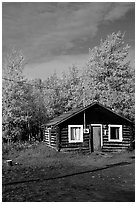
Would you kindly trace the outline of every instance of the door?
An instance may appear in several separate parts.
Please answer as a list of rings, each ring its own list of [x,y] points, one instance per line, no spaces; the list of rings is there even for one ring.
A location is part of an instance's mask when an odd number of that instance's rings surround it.
[[[92,131],[93,145],[93,151],[97,151],[101,150],[101,126],[99,125],[94,125],[96,126],[92,125]]]

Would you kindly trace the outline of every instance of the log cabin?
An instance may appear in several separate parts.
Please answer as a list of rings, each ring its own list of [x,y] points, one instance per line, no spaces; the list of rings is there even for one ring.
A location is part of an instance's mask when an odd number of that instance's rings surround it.
[[[47,145],[54,148],[58,151],[79,151],[86,152],[105,151],[109,152],[110,151],[121,151],[130,148],[133,136],[133,123],[128,119],[116,113],[112,110],[108,108],[97,102],[94,102],[86,107],[82,108],[75,109],[65,113],[53,119],[43,126],[44,128],[44,140]]]

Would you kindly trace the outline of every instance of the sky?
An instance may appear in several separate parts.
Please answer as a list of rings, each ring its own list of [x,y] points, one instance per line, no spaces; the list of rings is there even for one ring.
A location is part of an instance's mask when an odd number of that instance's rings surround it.
[[[30,79],[38,78],[45,79],[54,72],[55,72],[59,75],[73,65],[77,66],[80,68],[84,67],[88,59],[89,48],[91,49],[95,46],[99,45],[101,39],[105,39],[107,35],[117,31],[125,32],[125,43],[127,43],[131,46],[129,54],[129,59],[131,59],[131,63],[134,64],[135,52],[135,2],[86,2],[33,2],[2,2],[2,51],[3,57],[7,54],[8,50],[13,47],[22,50],[25,57],[26,63],[24,70],[24,75]]]

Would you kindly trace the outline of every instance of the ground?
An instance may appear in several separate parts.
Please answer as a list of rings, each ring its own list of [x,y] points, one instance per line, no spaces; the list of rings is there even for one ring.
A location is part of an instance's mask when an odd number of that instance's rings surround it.
[[[3,159],[3,194],[2,196],[3,202],[39,202],[97,202],[118,202],[135,202],[135,171],[134,152],[112,153],[99,153],[85,154],[56,152],[55,150],[48,147],[43,143],[42,143],[23,150],[8,154]],[[13,166],[7,166],[6,159],[13,159]]]

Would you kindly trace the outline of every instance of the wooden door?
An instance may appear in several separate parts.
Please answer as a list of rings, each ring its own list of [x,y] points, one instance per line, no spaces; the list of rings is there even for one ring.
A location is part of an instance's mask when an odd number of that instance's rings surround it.
[[[93,140],[93,151],[96,151],[101,150],[101,126],[93,126],[92,124],[92,128]]]

